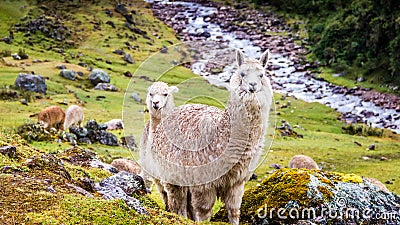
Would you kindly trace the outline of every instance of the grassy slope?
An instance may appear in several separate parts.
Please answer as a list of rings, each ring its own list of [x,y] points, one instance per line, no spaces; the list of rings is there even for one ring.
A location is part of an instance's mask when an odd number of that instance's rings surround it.
[[[6,57],[0,67],[0,87],[11,86],[19,72],[28,71],[33,71],[49,78],[47,82],[49,91],[45,98],[32,101],[28,106],[23,105],[16,101],[0,101],[0,123],[6,128],[19,126],[29,119],[29,115],[39,112],[43,107],[61,102],[65,99],[69,103],[83,103],[85,112],[85,118],[93,118],[101,122],[116,118],[120,118],[124,100],[124,92],[130,80],[133,85],[129,87],[136,92],[144,99],[147,87],[152,83],[136,77],[130,78],[123,77],[122,73],[129,70],[133,73],[144,60],[164,45],[170,45],[167,40],[173,43],[179,42],[174,36],[172,30],[153,18],[149,9],[139,6],[143,2],[135,1],[134,6],[138,13],[135,17],[138,26],[142,29],[148,31],[149,36],[155,32],[163,36],[159,39],[151,37],[155,42],[150,45],[147,40],[140,37],[134,42],[124,38],[119,40],[116,35],[116,31],[103,23],[101,31],[93,31],[89,22],[92,17],[103,21],[112,20],[118,27],[122,26],[121,17],[117,13],[110,19],[102,10],[102,3],[98,6],[93,6],[79,9],[77,14],[82,20],[85,27],[84,39],[77,49],[68,50],[75,54],[80,52],[85,55],[79,59],[49,51],[40,52],[41,48],[37,46],[30,47],[22,44],[22,34],[15,34],[17,40],[11,46],[0,41],[0,50],[10,50],[15,53],[20,48],[24,48],[31,57],[23,63]],[[298,124],[301,128],[296,129],[299,133],[305,135],[303,139],[276,136],[270,152],[266,159],[256,171],[262,178],[270,169],[268,164],[275,163],[286,165],[292,156],[296,154],[306,154],[315,158],[318,163],[324,162],[324,169],[343,172],[353,172],[362,175],[377,178],[383,182],[394,179],[394,185],[387,185],[390,190],[400,193],[399,170],[400,143],[397,139],[352,136],[341,133],[342,123],[335,118],[339,115],[330,108],[317,104],[312,104],[288,98],[280,101],[280,105],[290,100],[292,105],[288,108],[279,109],[278,123],[283,118],[293,125]],[[178,85],[180,90],[176,98],[177,105],[182,104],[196,96],[205,95],[210,96],[217,101],[207,98],[197,98],[197,102],[210,103],[221,106],[225,104],[228,96],[226,91],[208,85],[202,80],[190,80],[190,82],[183,82],[194,76],[190,71],[182,67],[176,67],[160,79]],[[55,66],[63,64],[72,69],[84,72],[86,78],[89,73],[85,68],[75,65],[82,60],[93,66],[106,70],[111,76],[111,83],[117,86],[121,91],[114,93],[92,90],[91,86],[85,79],[74,81],[68,81],[60,77]],[[132,132],[138,142],[144,122],[143,110],[145,105],[128,99],[130,105],[132,126],[136,128]],[[97,152],[105,158],[122,156],[127,157],[133,157],[130,151],[120,147],[110,147],[95,144],[87,147]],[[60,144],[56,143],[35,142],[31,145],[47,152],[57,152],[69,147],[67,143]],[[124,48],[127,52],[131,53],[136,61],[134,65],[125,65],[120,56],[111,53],[118,48]],[[69,203],[70,198],[66,197],[66,202],[49,214],[56,214],[57,210],[64,210],[80,205],[87,210],[87,202]],[[139,50],[128,50],[124,45],[125,40],[139,46]],[[8,11],[14,19],[22,16],[26,11]],[[78,213],[69,215],[68,219],[75,217],[85,220],[92,218]],[[365,151],[366,147],[373,143],[377,144],[377,151]],[[49,62],[37,63],[31,63],[32,59],[49,60]],[[31,215],[39,220],[44,220],[47,214],[42,215]],[[103,211],[99,211],[94,214],[99,216],[110,215]],[[360,157],[369,155],[371,160],[365,161]],[[96,96],[107,96],[100,101],[96,101]],[[379,161],[380,156],[390,158],[386,161]],[[1,25],[2,34],[9,28]],[[17,8],[25,3],[13,2]],[[107,59],[113,61],[111,65],[104,63]],[[248,187],[257,184],[253,181],[247,184]],[[362,147],[357,146],[354,141],[361,143]],[[119,203],[111,203],[110,208],[114,204],[122,207]],[[114,211],[123,216],[125,212]],[[70,64],[64,62],[65,57],[69,60]],[[6,10],[2,4],[0,10]],[[104,8],[113,8],[107,4]],[[121,28],[120,32],[128,32]],[[119,131],[115,134],[123,136]],[[95,60],[102,57],[103,61]],[[158,198],[153,192],[152,197]],[[76,95],[67,91],[72,90]],[[280,95],[275,97],[280,100]],[[104,40],[109,36],[108,41]],[[90,19],[85,21],[85,17]],[[77,87],[82,84],[82,88]]]

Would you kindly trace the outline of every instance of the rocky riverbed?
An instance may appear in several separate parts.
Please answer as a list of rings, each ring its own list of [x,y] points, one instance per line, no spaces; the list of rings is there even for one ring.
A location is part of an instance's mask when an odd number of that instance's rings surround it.
[[[307,41],[303,40],[278,16],[272,12],[266,12],[262,13],[256,10],[250,9],[244,4],[238,3],[232,7],[218,6],[212,3],[201,1],[200,3],[186,2],[160,2],[152,4],[153,11],[156,16],[173,28],[184,42],[199,53],[196,61],[192,63],[192,70],[196,73],[204,76],[211,84],[226,86],[235,67],[233,63],[234,49],[238,48],[243,50],[249,57],[258,57],[265,49],[270,49],[272,56],[268,67],[274,90],[279,93],[290,95],[309,102],[319,102],[335,109],[342,113],[342,119],[349,123],[361,122],[377,127],[390,129],[395,132],[400,133],[400,97],[395,95],[380,93],[370,89],[355,87],[350,89],[345,87],[331,84],[319,78],[317,73],[310,72],[320,66],[318,62],[310,62],[305,59]]]

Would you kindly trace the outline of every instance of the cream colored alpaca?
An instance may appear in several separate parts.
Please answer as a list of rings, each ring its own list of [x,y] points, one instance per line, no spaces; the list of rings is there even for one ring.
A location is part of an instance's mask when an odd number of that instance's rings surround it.
[[[294,156],[293,156],[289,163],[289,168],[297,168],[314,169],[319,169],[319,168],[317,164],[311,157],[304,155],[296,155]]]
[[[81,107],[80,107],[76,105],[70,105],[65,112],[65,119],[64,126],[64,130],[66,130],[71,126],[75,124],[76,125],[81,126],[84,119],[84,113]]]
[[[41,111],[38,115],[38,122],[42,124],[43,124],[44,128],[48,129],[50,128],[63,129],[63,124],[65,120],[65,114],[64,110],[57,106],[49,106]]]
[[[178,92],[178,88],[174,86],[169,87],[166,83],[162,82],[154,82],[148,89],[146,100],[147,107],[149,111],[150,117],[150,121],[146,125],[143,132],[140,145],[140,156],[142,167],[153,166],[151,165],[144,165],[145,161],[141,160],[146,157],[148,146],[152,141],[150,141],[156,129],[162,118],[170,113],[175,108],[173,93]],[[142,170],[141,175],[145,182],[146,188],[150,190],[152,183],[153,179],[167,208],[167,197],[164,190],[163,186],[160,181],[156,178],[152,178],[145,170]]]
[[[154,135],[151,147],[151,156],[158,167],[151,172],[163,178],[166,183],[165,188],[168,195],[169,210],[178,214],[191,217],[197,221],[209,220],[216,197],[220,197],[225,204],[228,214],[229,221],[234,224],[239,224],[240,210],[245,182],[248,181],[263,150],[273,92],[269,80],[265,75],[265,68],[269,58],[269,50],[262,55],[260,60],[245,59],[242,52],[238,50],[235,55],[239,67],[237,72],[230,79],[230,98],[227,106],[224,111],[214,107],[195,104],[184,105],[177,108],[168,116],[163,118]]]

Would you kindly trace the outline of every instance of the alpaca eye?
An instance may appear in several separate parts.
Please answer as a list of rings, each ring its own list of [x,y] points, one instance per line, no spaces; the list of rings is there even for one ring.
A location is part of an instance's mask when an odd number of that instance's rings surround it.
[[[241,72],[240,75],[242,77],[246,76],[245,75],[245,73]]]
[[[263,76],[263,74],[258,75],[260,76],[261,79]]]
[[[155,95],[152,93],[149,94],[151,98],[152,97]]]
[[[169,95],[167,94],[163,94],[164,97],[167,97]]]

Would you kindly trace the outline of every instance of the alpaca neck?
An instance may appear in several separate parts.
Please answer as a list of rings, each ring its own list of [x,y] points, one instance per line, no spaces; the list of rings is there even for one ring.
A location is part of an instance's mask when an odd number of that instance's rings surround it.
[[[154,133],[155,132],[158,125],[159,123],[160,125],[161,120],[161,116],[151,116],[150,123],[151,133]]]

